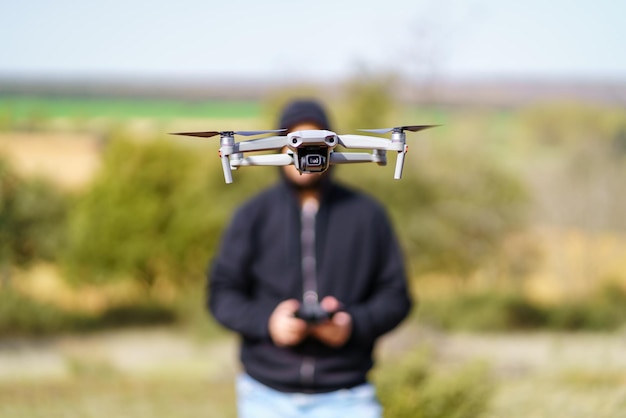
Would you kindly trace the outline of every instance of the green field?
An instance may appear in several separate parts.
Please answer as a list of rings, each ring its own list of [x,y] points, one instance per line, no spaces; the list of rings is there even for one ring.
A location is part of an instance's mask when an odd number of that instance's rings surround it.
[[[260,102],[252,101],[205,100],[199,101],[164,99],[127,99],[123,98],[117,99],[97,97],[90,98],[20,96],[0,96],[0,115],[7,115],[11,118],[18,121],[34,117],[41,118],[93,118],[100,117],[121,120],[137,118],[161,119],[195,118],[251,118],[258,117],[261,112]]]

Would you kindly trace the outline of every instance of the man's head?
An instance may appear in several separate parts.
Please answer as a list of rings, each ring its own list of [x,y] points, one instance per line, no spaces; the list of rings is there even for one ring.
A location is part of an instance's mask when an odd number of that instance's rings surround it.
[[[324,107],[318,102],[314,100],[304,99],[299,99],[291,102],[286,105],[280,115],[278,126],[279,129],[285,129],[289,132],[304,130],[331,130],[329,119]],[[318,187],[322,179],[328,175],[328,171],[321,173],[301,174],[293,165],[282,167],[282,171],[286,180],[295,186],[300,189],[313,189]]]

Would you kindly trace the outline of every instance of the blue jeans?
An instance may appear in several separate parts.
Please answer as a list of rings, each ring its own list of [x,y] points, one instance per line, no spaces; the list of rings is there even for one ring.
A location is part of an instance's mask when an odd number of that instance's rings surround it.
[[[368,383],[349,389],[343,389],[335,392],[316,394],[290,393],[279,392],[260,383],[246,374],[240,374],[237,378],[236,387],[238,402],[238,410],[239,418],[342,418],[350,417],[369,418],[382,418],[382,408],[376,398],[374,387]]]

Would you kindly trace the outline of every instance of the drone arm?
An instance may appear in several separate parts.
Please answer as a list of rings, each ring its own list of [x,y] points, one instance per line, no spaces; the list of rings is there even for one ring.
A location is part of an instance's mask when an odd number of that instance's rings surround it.
[[[247,141],[242,141],[234,144],[234,153],[242,152],[257,151],[267,150],[274,149],[280,149],[287,145],[287,136],[274,136],[272,137],[249,140]]]
[[[348,135],[339,135],[339,143],[346,148],[364,148],[384,150],[389,150],[400,151],[398,144],[383,138],[361,135],[356,135],[348,134]]]
[[[340,152],[332,152],[330,158],[331,156],[330,163],[333,164],[347,164],[351,163],[372,162],[378,163],[380,165],[386,165],[386,156],[384,152],[380,153],[356,153],[348,152],[350,153]]]
[[[359,163],[362,162],[372,162],[372,154],[368,153],[353,153],[333,152],[331,155],[330,163],[333,164]]]
[[[258,155],[235,159],[236,158],[231,159],[230,163],[232,167],[249,166],[285,166],[293,164],[293,156],[289,154],[271,154],[267,155]]]

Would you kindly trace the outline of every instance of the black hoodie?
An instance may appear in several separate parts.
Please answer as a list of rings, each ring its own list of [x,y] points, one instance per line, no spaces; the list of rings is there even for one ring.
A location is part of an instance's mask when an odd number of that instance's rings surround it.
[[[410,311],[411,302],[407,289],[403,258],[396,238],[384,209],[370,197],[328,181],[323,183],[319,210],[316,222],[316,242],[319,297],[332,296],[337,298],[352,317],[353,327],[349,341],[342,348],[332,348],[310,337],[295,347],[278,347],[271,340],[268,329],[269,316],[280,302],[292,298],[302,300],[302,270],[300,260],[300,210],[295,191],[285,180],[262,192],[238,209],[223,236],[220,249],[209,269],[208,301],[210,310],[217,321],[242,335],[241,360],[246,372],[260,382],[279,391],[317,393],[353,387],[365,382],[367,373],[373,365],[372,352],[376,339],[399,324]]]

